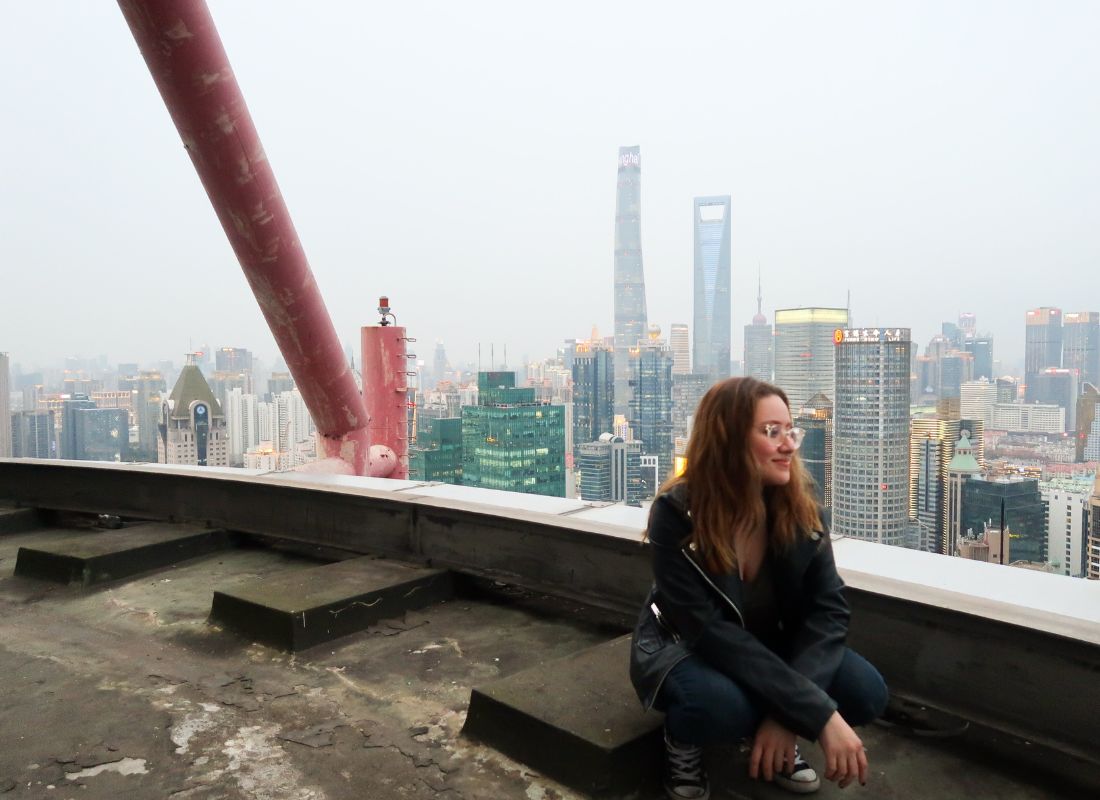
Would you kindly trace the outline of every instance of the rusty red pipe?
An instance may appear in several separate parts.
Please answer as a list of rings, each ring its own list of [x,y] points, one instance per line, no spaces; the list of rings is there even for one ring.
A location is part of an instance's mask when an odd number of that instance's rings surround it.
[[[369,417],[287,209],[205,0],[119,0],[119,5],[286,362],[321,435],[326,458],[343,461],[327,464],[328,470],[356,474],[388,474],[394,459],[370,461]]]

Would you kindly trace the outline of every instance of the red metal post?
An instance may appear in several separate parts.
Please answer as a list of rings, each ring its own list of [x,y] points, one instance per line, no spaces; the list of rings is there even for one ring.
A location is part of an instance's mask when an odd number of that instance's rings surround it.
[[[366,326],[361,329],[362,367],[364,394],[370,416],[370,440],[376,445],[383,445],[391,450],[396,463],[389,477],[408,478],[408,375],[409,369],[406,348],[407,339],[405,328],[393,325],[383,326]]]
[[[369,417],[344,354],[209,11],[204,0],[118,0],[121,9],[293,377],[322,436],[325,456],[345,462],[326,465],[330,470],[356,474],[384,474],[386,464],[369,465]]]

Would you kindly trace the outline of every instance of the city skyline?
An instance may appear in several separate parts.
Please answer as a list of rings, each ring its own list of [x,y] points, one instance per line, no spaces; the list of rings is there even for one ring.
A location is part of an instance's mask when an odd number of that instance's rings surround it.
[[[663,328],[691,319],[691,225],[685,210],[689,198],[713,192],[732,196],[732,353],[742,352],[741,331],[754,314],[756,264],[761,265],[768,318],[779,308],[844,305],[850,289],[854,324],[905,324],[922,346],[944,321],[971,310],[1009,367],[1023,359],[1023,310],[1046,305],[1079,311],[1076,301],[1100,257],[1100,241],[1090,222],[1100,209],[1092,144],[1100,130],[1098,111],[1073,99],[1087,95],[1098,69],[1088,36],[1100,11],[1071,3],[1041,13],[1016,4],[999,4],[996,14],[944,4],[906,10],[870,6],[803,10],[796,18],[774,10],[721,8],[706,31],[646,8],[585,10],[584,21],[532,18],[504,6],[471,28],[466,14],[445,7],[416,22],[417,38],[391,34],[413,28],[412,10],[387,9],[380,25],[349,4],[338,31],[323,14],[303,15],[290,4],[267,4],[262,36],[248,7],[215,3],[212,9],[342,340],[356,342],[358,326],[373,323],[375,297],[388,293],[400,320],[422,343],[442,339],[456,364],[474,360],[477,342],[507,344],[514,361],[551,354],[562,338],[612,328],[613,206],[609,156],[624,143],[639,143],[647,156],[643,205],[648,317]],[[12,106],[30,109],[34,124],[14,126],[1,166],[9,189],[0,205],[7,290],[28,297],[43,282],[68,324],[43,325],[38,305],[15,306],[0,324],[0,346],[25,367],[66,355],[145,361],[186,350],[188,342],[247,344],[271,362],[275,347],[116,8],[36,6],[12,9],[12,26],[55,35],[18,37],[1,57],[12,75],[18,63],[38,63],[33,78],[13,84]],[[699,71],[731,76],[728,104],[703,103],[707,82],[691,80]],[[170,309],[157,300],[158,275],[189,276],[174,282]],[[563,37],[576,49],[571,63],[546,70]],[[303,48],[301,61],[271,55],[292,43]],[[498,34],[507,26],[522,32],[522,49]],[[103,308],[127,308],[126,325],[103,315]],[[302,125],[323,103],[326,125]],[[537,172],[541,191],[529,192],[523,177]],[[73,64],[97,65],[74,76]]]

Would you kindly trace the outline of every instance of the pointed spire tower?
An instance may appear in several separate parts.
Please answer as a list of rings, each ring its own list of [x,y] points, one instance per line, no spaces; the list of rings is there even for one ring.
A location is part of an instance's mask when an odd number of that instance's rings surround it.
[[[750,325],[744,326],[744,354],[743,371],[745,375],[769,382],[773,381],[773,331],[762,311],[762,284],[761,271],[758,264],[758,307]]]

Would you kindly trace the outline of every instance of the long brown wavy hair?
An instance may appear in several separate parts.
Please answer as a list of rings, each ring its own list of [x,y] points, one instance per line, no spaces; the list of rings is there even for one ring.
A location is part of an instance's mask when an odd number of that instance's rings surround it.
[[[708,569],[717,573],[731,573],[736,567],[735,532],[766,529],[770,548],[779,551],[789,548],[798,538],[822,527],[811,481],[796,453],[791,458],[790,481],[785,485],[765,486],[750,446],[757,402],[771,395],[779,396],[789,408],[789,400],[780,387],[747,377],[728,379],[712,386],[703,397],[696,411],[686,455],[686,468],[682,474],[667,481],[660,494],[682,485],[694,527],[689,539],[703,559]]]

